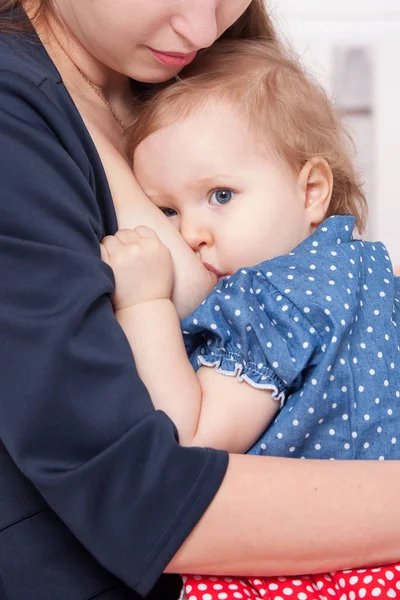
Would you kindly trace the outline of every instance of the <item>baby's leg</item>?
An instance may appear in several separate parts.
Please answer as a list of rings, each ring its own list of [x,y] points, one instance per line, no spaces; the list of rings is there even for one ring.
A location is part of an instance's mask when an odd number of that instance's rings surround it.
[[[350,600],[384,598],[400,598],[400,564],[370,569],[362,569],[341,571],[317,575],[292,577],[246,578],[225,577],[183,576],[184,586],[182,594],[182,600],[228,600],[264,598],[266,600],[325,600],[329,599]]]

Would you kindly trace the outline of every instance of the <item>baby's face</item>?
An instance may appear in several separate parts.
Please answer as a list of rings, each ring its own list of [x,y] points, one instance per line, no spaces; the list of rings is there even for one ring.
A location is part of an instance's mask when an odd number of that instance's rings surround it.
[[[217,105],[206,109],[185,120],[159,130],[147,138],[138,146],[134,155],[134,172],[144,192],[169,218],[206,267],[221,276],[233,274],[237,270],[289,252],[309,235],[310,231],[297,177],[277,160],[263,156],[242,121],[227,107]]]

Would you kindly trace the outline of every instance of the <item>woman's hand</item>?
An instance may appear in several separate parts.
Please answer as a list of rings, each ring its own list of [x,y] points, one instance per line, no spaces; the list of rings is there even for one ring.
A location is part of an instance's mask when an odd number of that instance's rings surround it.
[[[170,299],[174,280],[173,265],[171,254],[167,247],[163,244],[155,232],[148,227],[140,226],[133,230],[129,229],[119,230],[115,235],[104,238],[101,244],[101,251],[102,259],[113,269],[116,287],[113,299],[114,309],[118,310],[130,307],[136,304],[158,299]]]

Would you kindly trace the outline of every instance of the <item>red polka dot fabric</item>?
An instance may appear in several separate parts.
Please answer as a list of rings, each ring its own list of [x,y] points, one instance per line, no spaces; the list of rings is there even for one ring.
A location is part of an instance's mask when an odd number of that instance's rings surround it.
[[[400,564],[369,569],[348,570],[325,574],[290,577],[249,578],[198,576],[183,576],[184,585],[181,600],[231,600],[261,598],[268,600],[330,600],[335,598],[342,600],[375,599],[400,598]]]

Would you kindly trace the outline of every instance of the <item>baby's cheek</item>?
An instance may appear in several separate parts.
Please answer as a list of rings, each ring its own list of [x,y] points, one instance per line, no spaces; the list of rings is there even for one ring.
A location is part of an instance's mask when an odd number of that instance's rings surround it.
[[[254,266],[270,257],[265,239],[263,240],[245,239],[247,240],[242,240],[242,243],[235,244],[233,248],[230,256],[227,261],[229,265],[229,273],[233,274],[234,273],[241,268]]]

